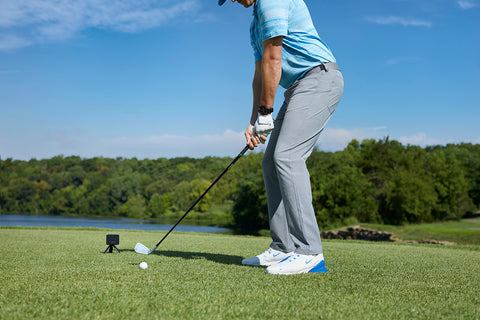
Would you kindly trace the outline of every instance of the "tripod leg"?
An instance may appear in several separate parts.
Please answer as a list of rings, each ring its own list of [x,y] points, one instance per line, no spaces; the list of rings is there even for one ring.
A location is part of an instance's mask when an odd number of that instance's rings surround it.
[[[120,253],[120,252],[116,246],[115,245],[113,246],[118,253]]]

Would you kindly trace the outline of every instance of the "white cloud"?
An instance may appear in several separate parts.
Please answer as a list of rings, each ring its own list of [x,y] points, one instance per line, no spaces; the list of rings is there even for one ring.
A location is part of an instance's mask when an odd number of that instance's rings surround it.
[[[386,132],[386,127],[374,127],[372,128],[362,128],[344,129],[326,128],[319,139],[317,146],[320,150],[327,151],[337,151],[342,150],[354,139],[361,141],[365,139],[380,139],[387,135]]]
[[[98,146],[103,151],[102,155],[112,157],[117,156],[147,158],[170,157],[180,157],[185,156],[194,157],[217,156],[231,156],[239,153],[245,144],[245,140],[243,132],[235,132],[227,129],[224,133],[211,135],[189,136],[178,136],[166,134],[165,135],[134,138],[128,137],[124,137],[109,139],[103,139],[99,141]]]
[[[122,137],[112,138],[88,137],[86,132],[79,129],[74,129],[67,131],[49,132],[46,136],[24,137],[12,137],[0,142],[0,155],[2,159],[10,157],[16,159],[27,160],[33,158],[50,158],[57,155],[76,155],[87,158],[100,156],[112,158],[120,157],[129,158],[135,157],[140,159],[149,158],[153,159],[163,157],[169,158],[176,157],[236,156],[242,150],[245,145],[244,133],[231,130],[216,134],[193,136],[181,136],[168,134],[143,137]],[[320,150],[329,151],[343,150],[352,139],[361,140],[371,138],[379,139],[385,136],[385,128],[380,127],[376,128],[365,128],[348,130],[342,129],[326,129],[320,138],[318,145]],[[260,145],[255,151],[260,152],[265,150],[266,145]]]
[[[385,138],[386,136],[390,136],[390,139],[398,141],[404,145],[416,145],[422,147],[437,145],[445,145],[451,143],[459,143],[459,141],[455,141],[451,139],[448,140],[428,137],[426,133],[420,132],[407,136],[396,137],[389,135],[386,127],[376,127],[372,128],[356,128],[348,130],[346,129],[326,129],[320,138],[317,145],[320,150],[332,152],[342,150],[346,147],[351,140],[355,139],[360,142],[366,139],[373,139],[377,140]],[[477,140],[471,143],[480,144],[480,136]]]
[[[62,149],[71,149],[75,148],[78,144],[78,143],[77,139],[73,136],[68,134],[62,133],[51,133],[47,135],[47,141],[49,141],[57,145]]]
[[[87,157],[102,156],[115,158],[119,156],[127,158],[135,157],[140,158],[177,157],[236,156],[244,146],[245,140],[243,132],[238,132],[227,130],[221,134],[194,136],[183,136],[167,135],[134,138],[126,137],[100,140],[89,144],[88,148],[82,147],[85,151],[81,155]],[[333,128],[326,128],[320,137],[317,146],[318,150],[333,152],[342,150],[354,139],[360,142],[366,139],[372,139],[377,140],[382,139],[389,135],[386,127],[380,127],[343,129]],[[421,132],[408,136],[396,137],[390,136],[391,140],[396,140],[405,145],[417,145],[423,147],[434,145],[443,145],[456,142],[452,140],[445,140],[428,137],[425,133]],[[261,145],[255,152],[260,152],[265,150],[266,145]],[[480,143],[480,138],[474,143]]]
[[[467,9],[465,10],[471,9],[477,6],[477,3],[473,1],[457,1],[458,5],[463,9]]]
[[[199,14],[200,5],[197,1],[189,0],[180,1],[158,0],[119,0],[115,1],[93,0],[47,0],[43,1],[33,0],[0,0],[0,31],[3,35],[0,39],[0,50],[8,50],[24,47],[38,42],[69,39],[80,34],[86,29],[91,28],[107,29],[132,33],[158,27],[179,18],[187,18],[191,21],[198,21],[206,18]]]
[[[13,35],[8,34],[4,35],[0,35],[0,51],[7,51],[25,47],[29,46],[33,43],[30,40],[20,37]]]
[[[221,134],[194,136],[178,136],[165,134],[160,136],[141,137],[137,138],[124,137],[111,139],[104,139],[97,143],[97,153],[100,149],[103,156],[112,157],[122,156],[127,157],[147,158],[168,157],[178,157],[185,156],[194,157],[217,156],[234,156],[240,152],[243,147],[245,142],[244,133],[227,130]],[[332,152],[342,150],[346,147],[351,140],[356,139],[360,142],[365,139],[380,139],[388,135],[386,127],[372,127],[370,128],[362,128],[344,129],[326,128],[318,141],[317,146],[320,150]],[[264,151],[267,145],[262,145],[255,149],[258,152]]]
[[[158,136],[105,138],[88,136],[88,132],[78,129],[52,131],[45,135],[31,136],[27,137],[13,136],[0,140],[0,159],[11,158],[23,160],[47,158],[59,155],[76,155],[87,158],[102,156],[112,158],[122,157],[127,158],[135,157],[140,159],[149,158],[153,159],[163,157],[169,158],[176,157],[234,156],[240,152],[246,144],[243,132],[235,132],[227,129],[224,133],[219,134],[195,136],[179,136],[167,134]]]
[[[389,16],[387,17],[366,17],[366,20],[373,23],[381,25],[400,25],[404,26],[423,27],[430,27],[433,25],[432,22],[423,20],[404,18],[406,17],[393,16]]]
[[[400,142],[404,145],[415,145],[423,147],[435,145],[445,145],[449,143],[456,143],[452,140],[444,140],[435,138],[427,137],[426,133],[422,132],[420,132],[409,136],[403,136],[397,139]]]
[[[73,129],[69,131],[51,132],[45,136],[0,138],[0,159],[10,158],[22,160],[49,158],[59,155],[77,155],[85,158],[89,158],[101,156],[111,158],[121,157],[125,158],[152,159],[160,158],[189,157],[200,158],[208,156],[215,156],[220,157],[227,156],[232,157],[237,155],[243,148],[245,144],[244,132],[237,132],[230,130],[217,134],[194,136],[180,136],[168,134],[144,137],[127,137],[109,138],[89,137],[87,132],[80,129]],[[328,128],[324,130],[317,144],[319,150],[330,152],[341,151],[354,139],[360,142],[366,139],[382,139],[389,135],[386,127],[373,127],[371,128],[356,128],[348,129]],[[399,141],[404,145],[415,145],[423,147],[434,145],[445,145],[449,143],[457,143],[461,141],[445,140],[429,137],[426,133],[420,132],[412,135],[399,137],[390,136],[391,140]],[[266,145],[262,145],[254,151],[260,152],[265,150]],[[471,143],[480,144],[480,137]]]

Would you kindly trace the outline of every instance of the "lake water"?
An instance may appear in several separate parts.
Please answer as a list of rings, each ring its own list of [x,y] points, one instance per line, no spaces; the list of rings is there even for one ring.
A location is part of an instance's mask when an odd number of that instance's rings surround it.
[[[25,215],[10,215],[0,214],[0,226],[16,226],[39,227],[88,227],[95,228],[120,229],[154,231],[168,231],[175,223],[170,224],[166,223],[158,223],[146,220],[118,219],[96,218],[72,217],[47,216]],[[195,226],[179,224],[174,231],[205,233],[227,233],[231,230],[224,228],[205,226]]]

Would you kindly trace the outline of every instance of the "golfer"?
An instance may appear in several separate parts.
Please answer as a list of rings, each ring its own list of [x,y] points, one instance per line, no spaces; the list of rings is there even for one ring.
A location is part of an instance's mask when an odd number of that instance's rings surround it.
[[[253,92],[253,105],[251,119],[245,133],[248,146],[252,149],[265,142],[268,134],[271,134],[262,162],[263,174],[267,195],[270,231],[272,242],[269,249],[255,257],[242,260],[243,265],[267,266],[267,274],[292,274],[312,272],[327,272],[325,265],[320,234],[313,207],[309,172],[306,166],[306,161],[313,149],[323,129],[335,110],[343,93],[343,78],[332,52],[316,31],[307,7],[303,0],[231,0],[248,8],[253,5],[253,20],[250,27],[250,37],[255,59],[255,69],[252,86]],[[285,87],[284,101],[274,123],[272,116],[275,97],[278,85]],[[219,0],[221,6],[227,0]]]

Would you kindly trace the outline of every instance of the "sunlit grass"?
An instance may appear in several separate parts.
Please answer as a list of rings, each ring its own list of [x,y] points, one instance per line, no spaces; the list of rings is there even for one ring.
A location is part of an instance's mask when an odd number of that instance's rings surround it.
[[[433,239],[441,241],[445,241],[454,242],[458,244],[480,245],[480,218],[470,218],[457,221],[423,224],[413,224],[401,226],[376,225],[372,224],[362,224],[362,226],[373,228],[377,230],[381,230],[393,232],[395,237],[404,240],[414,240],[418,241],[428,239]]]
[[[40,228],[0,228],[0,319],[333,319],[476,319],[480,317],[480,246],[445,246],[324,240],[324,248],[328,273],[287,276],[274,276],[266,274],[264,268],[246,267],[240,264],[242,258],[257,254],[268,247],[269,239],[265,237],[172,233],[156,251],[147,257],[132,251],[136,241],[152,248],[160,239],[164,232],[119,231]],[[106,233],[119,233],[121,254],[113,253],[104,254]],[[146,270],[139,269],[138,264],[145,260],[149,266]]]

